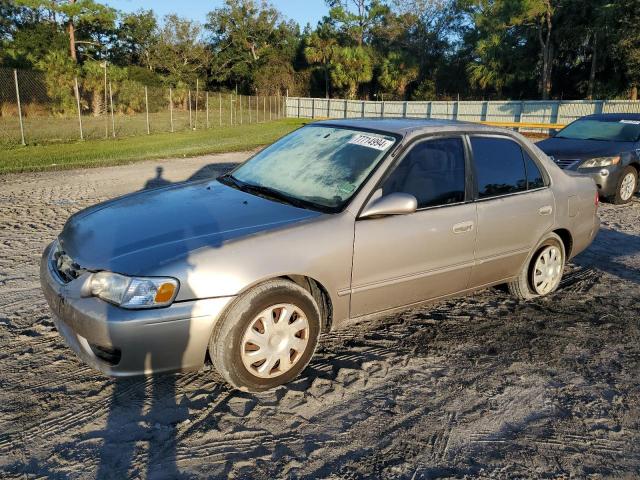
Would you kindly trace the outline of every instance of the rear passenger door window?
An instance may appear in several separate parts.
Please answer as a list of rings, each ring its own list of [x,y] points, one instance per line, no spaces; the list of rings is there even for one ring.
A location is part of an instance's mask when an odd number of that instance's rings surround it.
[[[527,190],[527,180],[525,166],[521,148],[518,144],[508,139],[489,137],[472,137],[471,142],[476,172],[478,191],[478,197],[481,199],[521,192]]]
[[[411,149],[382,185],[383,195],[398,192],[407,193],[417,197],[418,209],[465,202],[465,152],[463,140],[459,137],[436,139],[420,142]]]
[[[545,186],[545,181],[540,169],[534,160],[529,156],[527,152],[523,151],[523,155],[525,160],[525,164],[527,179],[527,187],[529,190],[534,189],[541,188]]]

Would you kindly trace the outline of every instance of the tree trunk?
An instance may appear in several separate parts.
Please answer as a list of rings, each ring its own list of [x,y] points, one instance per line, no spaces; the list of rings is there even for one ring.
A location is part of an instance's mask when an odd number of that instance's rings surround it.
[[[325,98],[329,99],[329,68],[328,64],[325,64],[324,72],[325,80]]]
[[[550,96],[552,84],[551,78],[553,58],[553,47],[551,35],[552,31],[552,14],[550,4],[547,3],[547,10],[543,22],[538,31],[538,35],[542,53],[542,67],[540,87],[541,87],[541,95],[543,100],[548,100]],[[543,36],[543,25],[546,26],[546,32]]]
[[[70,18],[68,24],[69,39],[70,49],[70,53],[71,57],[76,64],[77,62],[76,44],[75,39],[75,29],[72,17]],[[76,0],[70,0],[70,4],[74,4]]]
[[[595,84],[595,79],[597,64],[597,33],[594,31],[593,38],[592,53],[590,73],[588,86],[587,99],[591,100],[593,99]]]

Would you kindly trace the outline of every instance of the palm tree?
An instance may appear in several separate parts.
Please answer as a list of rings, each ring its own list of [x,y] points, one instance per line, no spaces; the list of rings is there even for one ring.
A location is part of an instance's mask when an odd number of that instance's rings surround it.
[[[308,40],[308,45],[304,50],[307,60],[312,64],[321,65],[324,71],[325,85],[325,94],[326,98],[329,98],[330,83],[330,77],[329,73],[331,61],[333,57],[337,46],[337,42],[333,36],[326,36],[318,34],[318,32],[314,32]]]

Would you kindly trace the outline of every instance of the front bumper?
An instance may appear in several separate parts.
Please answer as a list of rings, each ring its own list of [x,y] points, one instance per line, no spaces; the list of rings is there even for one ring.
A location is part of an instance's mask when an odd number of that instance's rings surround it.
[[[595,180],[598,190],[599,196],[606,198],[611,197],[615,195],[618,182],[621,170],[616,164],[616,166],[589,168],[577,168],[573,171],[590,176]]]
[[[122,309],[97,298],[81,296],[81,288],[90,274],[86,273],[65,285],[59,278],[50,261],[51,244],[41,257],[40,277],[43,293],[53,313],[56,326],[70,348],[89,365],[110,376],[127,376],[172,371],[181,371],[198,369],[203,366],[208,345],[214,324],[223,310],[234,297],[223,297],[175,303],[168,307],[155,309],[133,310]],[[104,355],[105,350],[114,354],[108,356]]]

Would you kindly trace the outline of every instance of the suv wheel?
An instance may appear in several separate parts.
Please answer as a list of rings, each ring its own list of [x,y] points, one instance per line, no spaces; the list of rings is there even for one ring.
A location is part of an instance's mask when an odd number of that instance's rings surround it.
[[[509,291],[515,296],[522,299],[530,299],[541,296],[547,295],[555,291],[558,287],[562,278],[565,264],[565,251],[563,242],[558,235],[552,233],[539,245],[524,267],[519,277],[508,284]]]
[[[315,350],[320,330],[320,317],[319,310],[311,294],[295,283],[278,278],[261,284],[238,297],[220,319],[211,338],[209,349],[212,361],[218,372],[233,386],[242,390],[254,392],[266,390],[291,381],[299,375],[307,365]]]
[[[625,204],[630,202],[637,189],[638,183],[638,174],[635,168],[631,166],[627,166],[623,171],[618,182],[615,195],[613,199],[613,203],[618,204]]]

